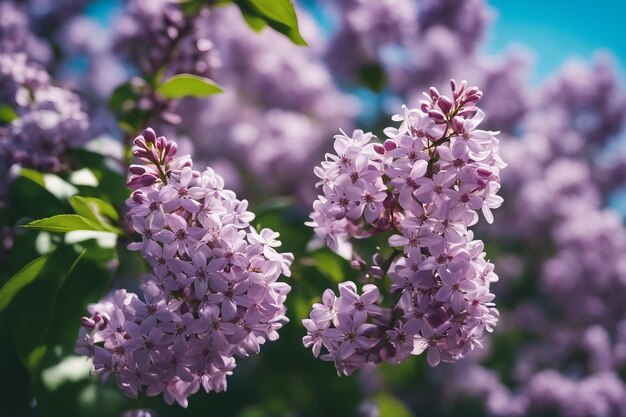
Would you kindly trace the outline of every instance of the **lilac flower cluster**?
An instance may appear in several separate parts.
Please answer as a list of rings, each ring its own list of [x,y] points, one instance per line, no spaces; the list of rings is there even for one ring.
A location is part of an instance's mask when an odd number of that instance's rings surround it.
[[[393,120],[402,122],[399,128],[385,128],[388,139],[382,144],[371,142],[373,135],[356,130],[350,138],[344,134],[335,136],[335,154],[327,154],[325,163],[315,169],[323,194],[315,201],[309,224],[332,250],[345,256],[351,256],[350,238],[363,238],[391,231],[388,243],[395,251],[385,262],[378,262],[370,270],[368,275],[379,278],[388,273],[391,283],[391,293],[399,297],[394,304],[383,307],[379,290],[374,284],[365,285],[360,295],[354,282],[339,284],[339,298],[330,290],[326,290],[321,304],[315,304],[309,318],[303,321],[308,333],[303,341],[318,357],[323,346],[327,352],[320,357],[324,360],[334,361],[339,374],[348,374],[367,363],[389,362],[396,363],[427,350],[428,363],[434,367],[441,361],[453,361],[480,344],[484,331],[491,331],[497,320],[497,312],[492,301],[494,297],[489,291],[490,283],[497,280],[493,265],[485,259],[484,246],[468,228],[478,222],[477,210],[481,210],[488,223],[494,221],[490,210],[500,206],[502,198],[496,195],[499,188],[499,170],[506,166],[499,156],[497,133],[477,129],[485,114],[475,106],[483,94],[479,89],[452,80],[452,98],[441,94],[433,86],[417,109],[404,108],[404,113],[394,116]],[[359,265],[361,258],[354,256],[354,264]]]
[[[338,28],[333,34],[326,53],[327,62],[339,76],[348,81],[358,80],[373,67],[378,67],[389,74],[389,87],[403,96],[417,85],[421,91],[427,85],[441,82],[450,77],[456,66],[460,64],[467,67],[479,41],[483,38],[491,13],[484,0],[425,0],[420,2],[413,0],[380,1],[372,0],[350,0],[339,2],[326,2],[339,18]]]
[[[538,100],[528,110],[525,118],[518,119],[519,138],[502,142],[502,153],[510,164],[502,178],[505,190],[512,190],[506,196],[509,204],[497,214],[509,227],[489,231],[491,238],[500,242],[504,255],[496,261],[507,278],[499,289],[502,294],[518,296],[522,283],[527,288],[520,300],[500,309],[502,325],[498,340],[506,342],[517,334],[526,335],[507,352],[492,352],[496,360],[509,360],[510,375],[489,368],[490,356],[476,358],[449,378],[448,389],[454,393],[483,400],[487,414],[504,417],[542,415],[593,417],[624,416],[626,391],[623,371],[626,367],[625,274],[626,229],[622,215],[606,204],[626,180],[623,155],[612,140],[626,128],[626,95],[620,86],[618,74],[606,55],[599,55],[591,65],[573,60],[534,93]],[[477,382],[471,387],[466,386],[468,378]]]
[[[212,138],[194,141],[194,153],[197,158],[229,166],[244,179],[248,194],[253,198],[261,189],[264,196],[285,193],[294,195],[307,204],[315,197],[303,185],[315,179],[311,172],[319,155],[329,144],[326,138],[333,133],[333,126],[349,126],[358,109],[355,101],[336,86],[329,70],[323,63],[321,51],[317,47],[325,42],[305,11],[297,10],[301,31],[312,47],[303,48],[294,45],[282,35],[269,29],[257,34],[247,26],[236,7],[217,7],[201,19],[222,61],[222,66],[216,69],[214,78],[226,91],[205,101],[181,102],[179,108],[183,121],[178,128],[178,133],[197,138]],[[230,184],[236,182],[236,175],[226,177]]]
[[[65,158],[68,150],[83,144],[87,137],[89,122],[79,97],[70,91],[52,84],[46,71],[37,64],[32,62],[25,54],[0,54],[0,98],[14,110],[17,116],[11,123],[0,128],[0,172],[4,173],[13,163],[46,171],[59,171],[68,167]]]
[[[181,73],[190,73],[211,78],[214,69],[221,64],[212,42],[206,35],[206,29],[203,23],[210,10],[204,8],[195,16],[185,16],[179,1],[171,0],[128,0],[125,8],[125,12],[116,23],[114,38],[114,49],[137,65],[146,74],[155,74],[163,70],[165,77]]]
[[[3,16],[0,20],[0,52],[13,54],[20,53],[28,53],[36,62],[45,63],[51,58],[51,52],[49,46],[36,37],[30,30],[30,22],[29,17],[25,12],[24,8],[10,1],[2,1],[0,4],[0,16]]]
[[[186,408],[188,397],[203,387],[206,392],[226,390],[226,378],[235,368],[235,357],[258,353],[262,344],[278,339],[278,331],[288,320],[284,303],[291,286],[277,280],[281,274],[289,277],[293,254],[276,252],[278,234],[269,229],[256,230],[249,225],[255,215],[247,210],[248,201],[237,199],[233,192],[225,189],[223,179],[209,168],[201,172],[192,169],[192,161],[188,156],[176,157],[177,144],[157,136],[151,128],[134,140],[133,154],[144,163],[131,166],[128,185],[135,190],[127,201],[130,222],[143,241],[131,244],[129,248],[140,250],[152,268],[143,286],[144,299],[120,289],[98,304],[89,306],[90,317],[85,318],[76,351],[93,359],[95,372],[105,378],[113,375],[122,391],[135,398],[144,388],[148,396],[162,394],[168,404],[175,402]]]

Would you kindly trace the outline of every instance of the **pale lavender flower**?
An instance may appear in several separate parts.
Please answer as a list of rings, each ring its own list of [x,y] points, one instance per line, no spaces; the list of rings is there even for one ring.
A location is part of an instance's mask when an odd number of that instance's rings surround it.
[[[492,331],[498,316],[488,285],[496,278],[492,265],[485,260],[484,246],[468,228],[477,222],[476,210],[482,209],[488,222],[493,221],[490,210],[499,206],[503,200],[496,194],[499,189],[499,171],[506,166],[499,157],[497,133],[477,129],[484,116],[476,104],[483,95],[478,88],[451,81],[452,97],[446,97],[432,87],[418,108],[408,109],[393,119],[402,122],[401,127],[384,129],[389,138],[382,144],[371,143],[372,136],[356,130],[351,138],[344,134],[335,136],[335,154],[328,154],[315,174],[324,180],[316,185],[323,193],[313,205],[314,210],[308,223],[333,251],[346,255],[340,244],[349,245],[349,238],[363,238],[389,231],[388,245],[396,249],[387,262],[377,261],[364,280],[389,276],[394,307],[382,307],[379,287],[371,284],[364,285],[362,295],[353,282],[339,283],[339,298],[330,290],[326,290],[321,303],[314,304],[309,318],[303,322],[307,330],[303,343],[313,347],[315,356],[335,363],[338,374],[348,375],[358,368],[383,361],[398,363],[408,357],[427,351],[427,361],[431,366],[460,359],[466,352],[480,346],[484,333]],[[359,197],[360,182],[365,175],[380,195],[374,215],[367,215],[367,202]],[[356,268],[362,268],[360,256],[352,254]]]
[[[135,190],[128,200],[128,219],[143,241],[130,244],[130,249],[140,250],[152,268],[143,285],[143,299],[119,289],[112,297],[88,308],[92,316],[82,319],[83,328],[76,346],[77,352],[93,358],[95,371],[104,378],[113,375],[122,392],[135,398],[141,391],[150,396],[162,394],[167,404],[175,402],[186,408],[188,397],[202,387],[208,392],[225,390],[227,377],[235,367],[235,357],[258,352],[262,343],[278,339],[277,331],[287,322],[285,302],[291,286],[277,281],[282,272],[288,274],[294,255],[276,252],[278,234],[268,228],[256,233],[249,224],[254,218],[245,201],[238,200],[233,192],[223,189],[223,179],[210,169],[200,172],[193,170],[190,157],[176,157],[176,144],[156,135],[150,128],[134,140],[133,154],[144,163],[131,166],[128,186]]]

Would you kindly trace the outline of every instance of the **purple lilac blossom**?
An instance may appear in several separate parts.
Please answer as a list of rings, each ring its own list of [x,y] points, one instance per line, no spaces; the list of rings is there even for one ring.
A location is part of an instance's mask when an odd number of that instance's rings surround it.
[[[69,149],[80,146],[86,141],[89,122],[87,115],[83,110],[80,98],[74,92],[51,84],[48,74],[38,64],[31,62],[25,54],[0,54],[0,73],[2,77],[0,84],[0,96],[18,115],[10,124],[0,127],[0,172],[2,176],[6,175],[8,168],[14,164],[50,172],[57,172],[67,168],[66,155]]]
[[[308,16],[298,9],[298,17],[303,35],[313,46],[305,48],[297,47],[283,36],[269,29],[256,34],[243,22],[239,11],[233,7],[214,8],[204,22],[223,64],[215,72],[215,79],[226,91],[202,102],[195,100],[183,101],[178,108],[183,120],[176,131],[190,137],[207,139],[194,141],[194,152],[197,158],[208,161],[228,159],[236,166],[250,195],[262,189],[264,194],[289,193],[310,204],[315,196],[309,194],[301,184],[313,180],[312,169],[315,164],[314,157],[331,145],[326,139],[332,132],[332,126],[348,126],[358,110],[355,101],[339,90],[333,81],[331,74],[323,64],[318,46],[323,40]]]
[[[372,142],[373,135],[356,129],[350,137],[342,133],[335,136],[334,153],[326,154],[326,160],[314,170],[320,181],[316,184],[323,192],[314,203],[309,224],[332,250],[357,262],[361,258],[353,253],[350,239],[367,237],[390,231],[388,243],[395,250],[384,267],[376,266],[369,272],[378,278],[388,273],[396,303],[392,308],[382,306],[380,289],[371,283],[363,286],[361,295],[353,282],[339,283],[339,297],[329,288],[323,293],[322,302],[314,305],[309,318],[302,321],[308,332],[303,339],[304,346],[312,347],[314,356],[335,363],[339,375],[347,375],[369,363],[397,363],[426,351],[428,363],[434,367],[441,361],[456,361],[474,347],[480,347],[484,332],[491,332],[499,316],[488,286],[497,279],[493,265],[485,259],[484,244],[467,228],[477,223],[479,209],[490,224],[494,220],[490,210],[499,207],[503,199],[496,194],[500,187],[499,171],[507,165],[499,158],[497,133],[477,129],[485,115],[476,105],[482,96],[480,89],[451,80],[452,98],[441,94],[433,86],[417,108],[405,108],[391,119],[402,123],[399,128],[389,127],[384,130],[389,138],[383,143]]]
[[[337,13],[338,27],[333,34],[327,49],[326,58],[333,71],[344,81],[359,80],[365,72],[376,66],[381,68],[388,74],[389,86],[393,91],[406,97],[406,88],[412,89],[417,85],[420,91],[426,86],[446,81],[459,65],[466,67],[484,33],[492,13],[483,0],[427,0],[420,2],[409,0],[395,1],[353,0],[331,3],[329,8]]]
[[[616,72],[607,56],[599,55],[591,65],[573,60],[538,90],[536,101],[519,123],[521,138],[503,140],[501,150],[509,165],[502,178],[508,205],[496,215],[498,221],[507,223],[509,228],[485,231],[507,249],[505,256],[516,256],[519,261],[514,275],[531,285],[533,290],[525,299],[501,309],[501,338],[505,339],[514,333],[527,335],[510,354],[510,383],[504,383],[506,376],[491,370],[474,360],[448,380],[450,391],[483,399],[487,413],[496,416],[544,415],[590,417],[624,416],[626,387],[622,376],[626,363],[624,307],[626,266],[623,255],[626,250],[626,231],[622,216],[606,205],[610,195],[626,181],[624,171],[612,165],[621,159],[607,156],[619,150],[613,142],[626,126],[626,96],[620,86]],[[481,376],[474,387],[467,387],[468,372]],[[515,288],[507,288],[516,279],[507,279],[500,292],[514,294]]]
[[[213,71],[220,65],[220,60],[215,50],[213,43],[206,35],[205,21],[210,12],[208,8],[202,8],[195,16],[186,16],[179,2],[172,0],[127,0],[123,13],[116,22],[113,44],[114,50],[136,65],[144,74],[153,75],[163,71],[162,75],[166,77],[181,73],[189,73],[212,78]]]
[[[187,406],[187,398],[202,388],[207,392],[226,390],[227,378],[236,366],[235,358],[259,352],[261,344],[278,339],[278,330],[287,322],[285,302],[291,286],[277,279],[282,275],[289,276],[293,255],[275,251],[281,244],[278,233],[266,228],[258,231],[249,225],[255,215],[248,210],[248,201],[237,199],[234,192],[224,188],[224,180],[209,167],[202,172],[193,170],[190,156],[176,157],[177,144],[157,136],[152,129],[147,129],[134,140],[133,155],[142,162],[130,166],[129,188],[135,190],[127,201],[129,209],[128,218],[134,230],[142,236],[141,242],[132,243],[128,249],[139,250],[153,269],[143,283],[143,298],[120,289],[88,309],[92,316],[83,318],[81,333],[75,351],[92,358],[95,372],[104,379],[113,376],[122,392],[134,398],[143,390],[150,396],[163,394],[166,403]]]
[[[51,54],[49,46],[33,34],[30,29],[30,20],[23,7],[21,7],[9,0],[0,1],[0,16],[3,16],[0,20],[0,53],[12,54],[19,53],[26,53],[34,60],[40,63],[46,63],[50,60]]]

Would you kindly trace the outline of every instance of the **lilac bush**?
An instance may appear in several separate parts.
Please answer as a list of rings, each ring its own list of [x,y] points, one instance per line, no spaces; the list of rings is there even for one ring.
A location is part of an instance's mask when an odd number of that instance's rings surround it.
[[[272,6],[282,1],[123,0],[109,18],[81,12],[90,2],[85,0],[0,0],[0,330],[8,342],[0,346],[0,369],[10,377],[0,391],[0,415],[391,415],[626,417],[625,227],[622,217],[626,160],[622,144],[626,121],[626,100],[618,69],[607,55],[571,63],[538,86],[527,79],[533,53],[514,46],[495,56],[485,56],[482,42],[495,15],[485,0],[345,0],[300,2],[295,7],[307,48],[297,48],[270,25],[256,34],[240,17],[247,4],[248,22],[261,26],[251,5]],[[225,93],[202,99],[169,96],[158,91],[169,78],[183,73],[215,80]],[[130,156],[135,132],[149,124],[169,139],[157,138],[151,129],[140,135],[133,150],[140,163],[131,165],[128,184],[134,192],[125,205],[124,150]],[[123,143],[116,154],[93,143],[87,149],[74,149],[103,133]],[[441,85],[452,77],[482,87],[454,83],[451,95],[428,89],[425,101],[418,102],[428,85]],[[280,330],[281,342],[264,348],[264,355],[238,363],[239,356],[251,356]],[[194,171],[189,153],[216,170]],[[416,103],[392,117],[397,126],[384,128],[401,103]],[[315,200],[309,224],[300,208]],[[256,214],[227,187],[251,200]],[[280,240],[295,256],[277,252]],[[189,397],[201,389],[221,394]],[[109,383],[100,386],[86,368]],[[279,277],[294,274],[288,286]],[[423,353],[426,360],[406,360]],[[188,408],[165,408],[175,402]],[[52,224],[59,215],[68,222]]]
[[[442,95],[433,86],[418,108],[406,108],[392,119],[402,122],[399,128],[390,127],[384,130],[389,139],[382,143],[370,143],[374,135],[357,130],[350,138],[344,134],[335,136],[335,154],[327,154],[325,162],[316,171],[323,194],[316,200],[309,224],[333,251],[353,257],[358,267],[359,256],[352,254],[350,238],[361,239],[387,232],[391,233],[387,243],[395,250],[384,263],[373,266],[369,274],[376,278],[389,275],[393,305],[387,302],[376,285],[366,284],[361,295],[353,282],[339,284],[339,298],[330,290],[326,290],[321,304],[315,304],[309,318],[302,321],[308,332],[303,341],[306,346],[312,346],[315,357],[325,348],[321,359],[335,362],[338,373],[347,375],[368,363],[398,363],[411,355],[418,355],[426,350],[428,363],[434,367],[441,361],[455,361],[480,344],[484,332],[493,330],[498,314],[489,289],[490,283],[497,280],[493,265],[485,259],[484,244],[467,228],[477,223],[479,209],[490,224],[494,220],[490,210],[500,206],[503,199],[496,194],[500,188],[499,172],[506,164],[499,158],[497,133],[477,129],[485,114],[475,106],[483,94],[478,88],[451,81],[452,97]]]
[[[86,143],[89,126],[89,121],[82,104],[80,97],[70,90],[52,84],[48,74],[39,64],[32,62],[25,53],[0,54],[0,98],[15,111],[15,117],[7,126],[0,126],[0,169],[4,171],[14,164],[38,169],[49,172],[56,172],[68,168],[67,154],[69,150]]]
[[[161,136],[157,137],[152,129],[147,129],[134,140],[133,155],[143,163],[130,166],[129,187],[135,190],[127,201],[129,209],[127,217],[143,241],[130,244],[129,249],[139,250],[152,268],[142,287],[144,299],[120,289],[88,309],[92,316],[83,318],[81,334],[75,351],[93,359],[95,372],[105,379],[113,374],[119,387],[125,394],[135,397],[144,390],[148,396],[163,394],[166,403],[187,406],[187,398],[202,387],[206,392],[226,390],[226,376],[231,375],[236,364],[235,357],[258,353],[264,342],[278,340],[277,331],[287,322],[285,300],[291,286],[278,280],[281,274],[289,277],[293,254],[277,252],[279,234],[267,228],[258,231],[249,225],[255,215],[247,210],[247,200],[238,200],[233,192],[224,188],[224,179],[208,168],[202,172],[193,170],[190,156],[176,157],[177,145]]]

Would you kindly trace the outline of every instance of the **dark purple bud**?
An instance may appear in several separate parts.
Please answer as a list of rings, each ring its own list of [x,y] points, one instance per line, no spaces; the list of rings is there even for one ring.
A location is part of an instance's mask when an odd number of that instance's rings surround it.
[[[432,109],[428,111],[428,116],[436,122],[445,122],[445,116],[441,111],[433,109]]]
[[[374,254],[372,258],[373,264],[379,266],[377,265],[382,265],[384,262],[384,260],[382,256],[378,252]]]
[[[352,269],[359,270],[361,269],[361,263],[360,261],[355,259],[350,262],[350,265]]]
[[[440,94],[436,88],[434,87],[430,87],[429,92],[431,98],[434,103],[440,95]]]
[[[447,114],[451,111],[453,107],[453,103],[448,97],[444,96],[440,96],[437,101],[437,104],[442,111],[446,114]]]
[[[133,140],[133,144],[138,147],[143,148],[147,148],[147,145],[144,137],[142,136],[138,136]]]
[[[143,137],[145,138],[146,142],[150,143],[154,143],[156,139],[156,135],[154,130],[151,128],[149,127],[145,129],[143,133]]]
[[[92,329],[95,328],[96,324],[96,323],[93,319],[86,317],[82,317],[81,320],[81,325],[84,327]]]
[[[174,156],[177,152],[177,145],[175,142],[172,142],[168,143],[165,149],[165,155],[170,158],[174,157]]]
[[[146,199],[143,193],[139,191],[134,191],[131,196],[132,200],[138,203],[143,203],[147,200]]]
[[[155,146],[160,150],[164,149],[167,144],[167,139],[163,136],[159,136],[157,139],[156,137]]]
[[[380,144],[375,144],[374,147],[374,151],[379,154],[382,155],[384,155],[386,151],[384,146]]]
[[[388,140],[385,141],[383,145],[385,147],[386,151],[390,151],[397,148],[397,144],[393,141],[388,139]]]
[[[134,149],[132,152],[132,153],[135,157],[142,158],[148,158],[149,156],[149,152],[143,149]]]
[[[459,84],[457,88],[453,88],[453,95],[454,99],[457,99],[462,96],[464,92],[467,84],[467,81],[466,80],[462,80],[460,84]]]
[[[485,167],[478,167],[476,171],[479,176],[484,177],[490,177],[493,173],[494,172],[490,169]]]
[[[145,174],[140,176],[140,181],[142,185],[147,186],[155,183],[157,179],[157,178],[155,175],[151,174]]]
[[[378,279],[382,278],[384,274],[382,270],[379,266],[372,266],[369,273],[372,277]]]
[[[146,172],[144,166],[134,164],[129,166],[129,171],[131,174],[140,175]]]
[[[451,125],[454,131],[458,134],[460,134],[464,132],[464,125],[463,120],[460,116],[455,116],[451,121]]]

